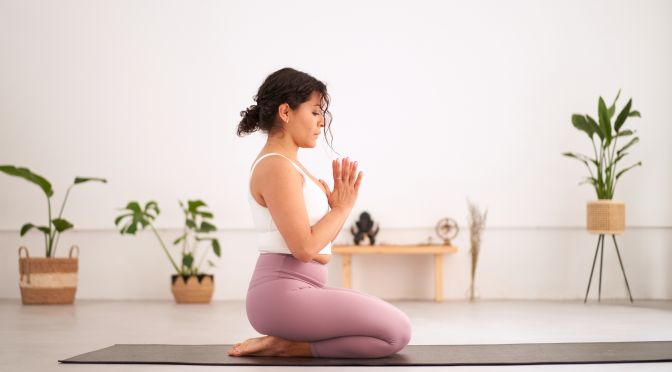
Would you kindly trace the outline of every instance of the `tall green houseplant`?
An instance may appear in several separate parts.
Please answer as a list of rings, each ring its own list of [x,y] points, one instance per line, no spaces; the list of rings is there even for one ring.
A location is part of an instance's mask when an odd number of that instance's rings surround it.
[[[635,136],[636,131],[623,128],[628,117],[641,117],[640,113],[632,108],[632,99],[630,99],[612,123],[613,117],[616,111],[616,102],[620,95],[620,89],[611,106],[607,107],[601,96],[598,101],[598,120],[593,119],[590,115],[573,114],[571,119],[573,126],[588,136],[591,141],[594,152],[593,157],[573,152],[566,152],[562,155],[581,161],[587,168],[590,174],[580,184],[590,183],[593,187],[599,200],[612,200],[617,183],[621,176],[631,169],[642,165],[641,161],[621,169],[617,166],[628,154],[627,150],[639,141],[639,137]],[[628,141],[618,149],[618,143],[621,138]]]
[[[37,226],[32,223],[27,223],[22,226],[20,232],[20,236],[24,236],[29,231],[33,228],[35,228],[44,234],[45,240],[45,257],[49,258],[54,257],[58,245],[58,241],[60,234],[74,227],[72,223],[63,218],[64,209],[71,189],[75,186],[86,182],[93,181],[107,183],[107,180],[102,178],[92,178],[76,177],[73,184],[67,190],[57,218],[53,218],[52,211],[51,198],[54,194],[51,183],[48,180],[24,167],[18,167],[10,165],[0,165],[0,171],[6,174],[24,179],[38,186],[44,193],[47,199],[48,215],[48,223],[45,225]]]

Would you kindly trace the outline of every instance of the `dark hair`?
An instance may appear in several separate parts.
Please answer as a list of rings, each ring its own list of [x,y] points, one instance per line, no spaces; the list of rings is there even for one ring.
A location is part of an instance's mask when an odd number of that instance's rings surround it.
[[[325,141],[327,131],[334,140],[330,130],[332,116],[328,110],[330,101],[325,84],[308,74],[291,68],[283,68],[269,75],[259,88],[258,93],[252,98],[256,101],[256,105],[252,105],[245,110],[240,112],[242,118],[237,129],[237,135],[241,137],[259,130],[268,133],[281,126],[275,124],[278,108],[281,104],[286,103],[295,111],[301,103],[308,101],[313,92],[319,93],[321,97],[321,109],[323,113],[325,122]],[[330,147],[332,145],[327,141]]]

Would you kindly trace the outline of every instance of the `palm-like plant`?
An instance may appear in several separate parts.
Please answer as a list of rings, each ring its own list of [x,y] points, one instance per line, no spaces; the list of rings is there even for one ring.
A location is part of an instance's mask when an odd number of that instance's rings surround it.
[[[163,250],[170,261],[177,274],[183,276],[200,275],[200,267],[208,252],[203,255],[198,265],[194,265],[197,250],[199,241],[209,240],[214,252],[218,257],[222,256],[219,242],[216,238],[206,235],[217,230],[215,226],[207,221],[213,217],[213,213],[198,209],[207,206],[202,200],[189,200],[186,207],[179,201],[185,214],[185,226],[183,234],[174,241],[174,246],[182,242],[181,258],[181,265],[178,266],[152,222],[161,213],[156,201],[148,201],[143,209],[138,202],[134,201],[129,202],[124,210],[126,212],[115,219],[115,225],[119,226],[121,222],[126,221],[120,230],[121,234],[135,235],[137,231],[143,230],[148,226],[157,238]],[[215,265],[209,261],[210,267]]]
[[[628,117],[641,117],[640,113],[632,109],[632,99],[630,99],[621,111],[612,125],[611,121],[616,110],[615,105],[620,95],[620,89],[611,106],[607,108],[603,98],[599,96],[598,105],[598,122],[589,115],[572,114],[572,122],[574,127],[587,134],[591,140],[594,151],[594,158],[581,154],[569,152],[563,153],[564,156],[576,159],[585,164],[588,169],[590,176],[585,178],[580,184],[591,183],[595,189],[598,199],[612,200],[617,182],[622,175],[634,167],[643,165],[640,161],[618,171],[617,164],[629,153],[625,152],[633,145],[639,142],[639,138],[635,136],[617,150],[617,143],[619,138],[633,136],[636,131],[622,129]],[[599,140],[599,152],[596,146],[595,134]],[[591,164],[595,169],[594,173]]]
[[[67,190],[57,218],[52,218],[51,198],[54,194],[51,183],[48,180],[24,167],[18,167],[10,165],[0,165],[0,171],[9,175],[19,177],[37,185],[44,193],[47,198],[48,210],[48,225],[37,226],[32,223],[27,223],[23,225],[20,231],[20,236],[24,236],[29,231],[33,228],[35,228],[43,233],[45,238],[45,257],[54,257],[58,245],[58,241],[61,233],[74,227],[72,223],[62,217],[67,200],[71,189],[76,185],[91,181],[107,183],[107,180],[102,178],[92,178],[76,177],[73,184]]]

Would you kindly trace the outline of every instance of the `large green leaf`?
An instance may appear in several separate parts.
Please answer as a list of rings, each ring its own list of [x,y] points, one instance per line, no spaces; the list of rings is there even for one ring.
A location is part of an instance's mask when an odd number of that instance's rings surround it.
[[[631,107],[632,103],[632,99],[631,98],[623,109],[622,109],[617,118],[614,125],[614,128],[617,133],[621,130],[620,129],[625,122],[630,112]]]
[[[593,129],[594,132],[597,133],[601,141],[604,140],[605,135],[604,134],[602,129],[598,124],[590,115],[585,115],[586,119],[589,124]]]
[[[0,171],[1,171],[9,175],[19,177],[24,179],[35,184],[41,188],[46,195],[50,198],[53,194],[53,190],[51,184],[43,177],[32,172],[27,168],[18,168],[14,166],[8,165],[0,165]]]
[[[582,115],[577,114],[573,114],[571,119],[574,126],[576,128],[584,132],[588,135],[588,137],[592,139],[594,132],[594,128],[587,122],[586,118]]]
[[[612,130],[607,108],[605,103],[602,97],[600,97],[598,102],[598,106],[599,122],[601,128],[604,135],[605,144],[608,146],[612,139],[611,132]]]
[[[61,218],[57,218],[52,220],[52,222],[54,225],[56,229],[56,231],[60,233],[66,230],[73,228],[75,226],[66,220]]]

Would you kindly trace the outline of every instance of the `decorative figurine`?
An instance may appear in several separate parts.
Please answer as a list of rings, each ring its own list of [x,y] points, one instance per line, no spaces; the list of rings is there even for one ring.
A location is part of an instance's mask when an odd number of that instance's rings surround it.
[[[362,245],[375,245],[375,237],[379,231],[379,227],[376,223],[374,231],[374,222],[368,212],[364,212],[360,214],[359,219],[356,223],[356,227],[354,226],[351,227],[351,232],[354,236],[354,241],[355,245],[360,245],[361,241],[365,243]]]
[[[454,219],[450,218],[444,218],[439,220],[436,226],[436,231],[437,235],[443,239],[445,245],[451,245],[451,239],[454,239],[457,235],[459,231],[459,227],[457,223]]]

